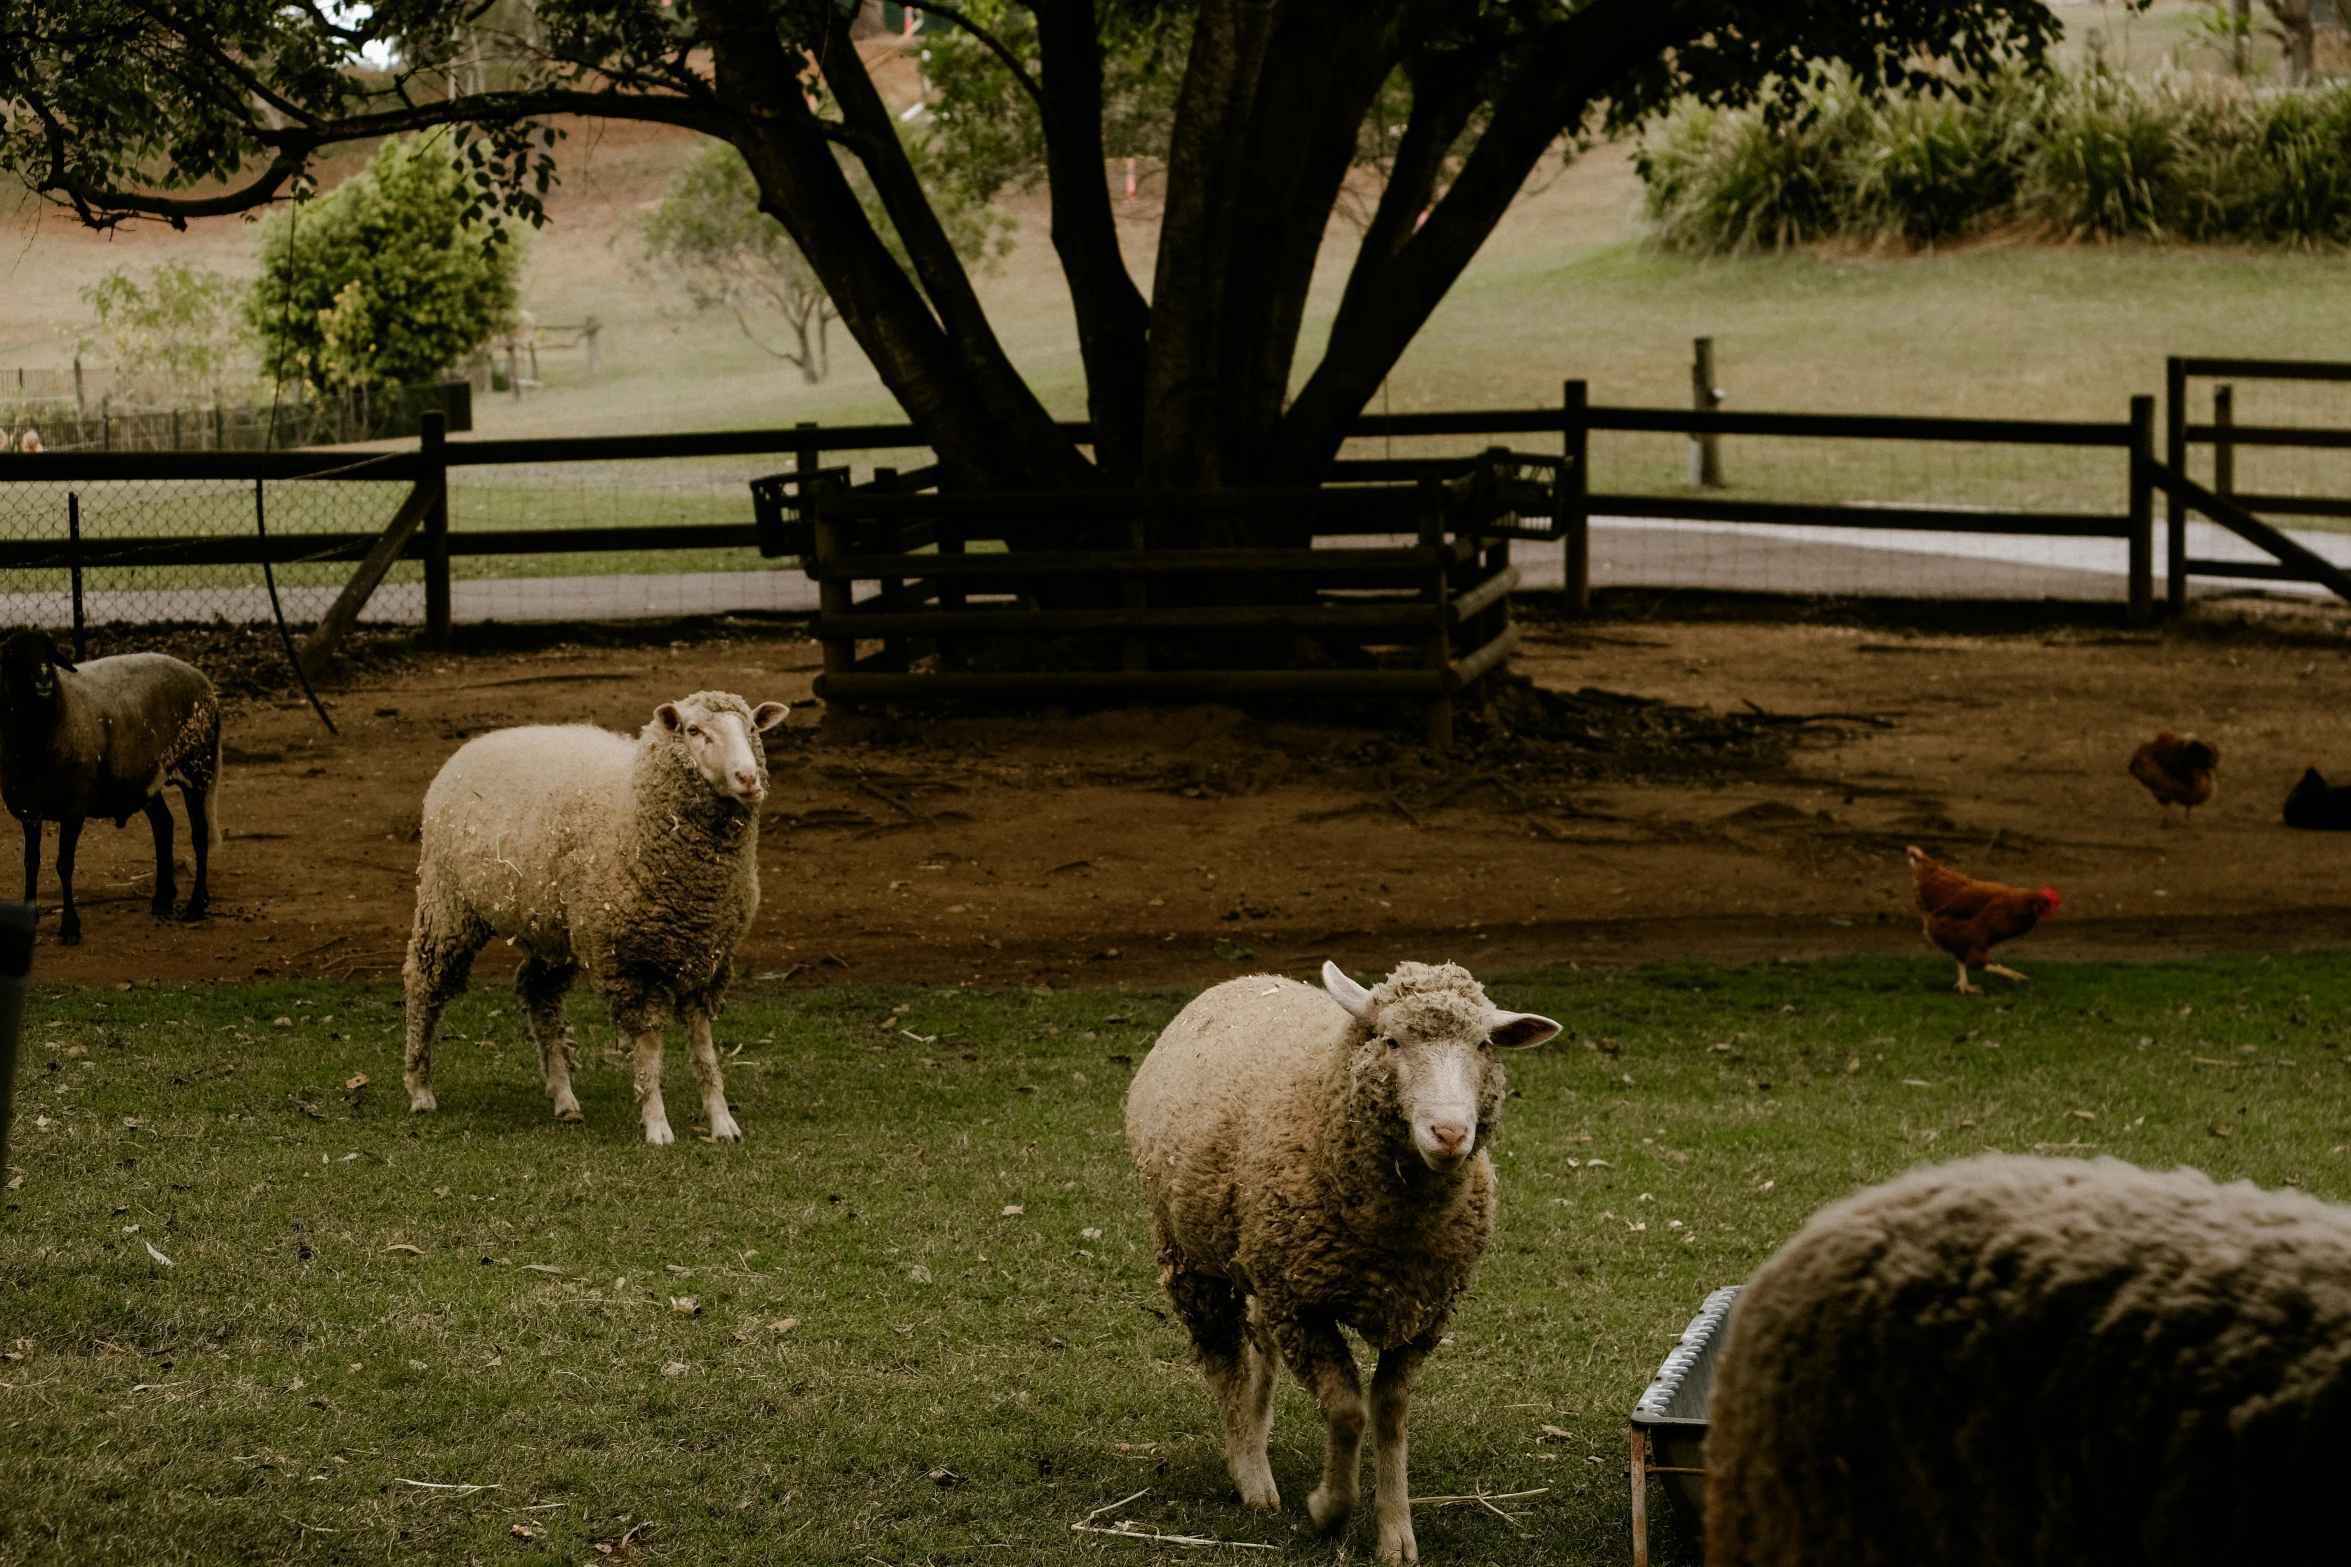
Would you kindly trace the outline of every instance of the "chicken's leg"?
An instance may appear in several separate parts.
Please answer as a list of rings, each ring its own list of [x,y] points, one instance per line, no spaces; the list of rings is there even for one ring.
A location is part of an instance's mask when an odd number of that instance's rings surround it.
[[[1968,978],[1967,964],[1963,960],[1958,963],[1958,980],[1955,988],[1959,994],[1982,994],[1981,988],[1971,983]]]
[[[1990,974],[1996,974],[2016,982],[2029,983],[2028,978],[2019,972],[2000,964],[1987,963],[1984,970]]]

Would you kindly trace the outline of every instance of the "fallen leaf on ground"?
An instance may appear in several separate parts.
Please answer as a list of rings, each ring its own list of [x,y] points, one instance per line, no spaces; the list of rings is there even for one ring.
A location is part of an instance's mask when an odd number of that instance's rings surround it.
[[[563,1270],[551,1265],[531,1264],[523,1264],[523,1268],[528,1271],[536,1271],[561,1277]]]
[[[346,1089],[355,1089],[368,1085],[369,1077],[362,1071],[347,1079],[344,1085]]]
[[[668,1377],[673,1377],[685,1374],[689,1368],[684,1362],[672,1362],[664,1364],[661,1370],[661,1374]]]
[[[2096,1119],[2095,1113],[2085,1109],[2077,1109],[2069,1112],[2070,1116],[2092,1122]]]
[[[1562,1442],[1572,1440],[1572,1433],[1553,1424],[1543,1423],[1539,1425],[1539,1442]]]
[[[419,1256],[426,1255],[420,1247],[407,1243],[393,1243],[383,1248],[383,1252],[404,1252]]]
[[[176,1265],[173,1261],[162,1253],[150,1242],[143,1242],[148,1253],[156,1261],[167,1267],[175,1267]]]
[[[510,1526],[510,1534],[517,1539],[527,1541],[536,1538],[537,1532],[528,1526],[519,1523]]]
[[[687,1296],[685,1297],[671,1297],[669,1303],[674,1313],[690,1316],[700,1315],[701,1306],[697,1297]]]
[[[930,1284],[933,1278],[931,1271],[924,1265],[916,1264],[908,1267],[907,1274],[910,1281],[917,1284]]]
[[[1008,1217],[1024,1215],[1025,1209],[1023,1205],[1015,1204],[1008,1204],[1001,1209],[1000,1216]]]
[[[793,1317],[779,1318],[771,1324],[772,1331],[779,1335],[791,1332],[800,1325],[800,1319]]]

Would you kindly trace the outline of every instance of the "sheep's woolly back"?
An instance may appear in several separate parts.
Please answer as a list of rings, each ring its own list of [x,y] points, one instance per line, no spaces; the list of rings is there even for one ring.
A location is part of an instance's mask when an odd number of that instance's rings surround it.
[[[438,774],[425,799],[419,879],[419,927],[462,946],[471,929],[508,938],[558,968],[575,962],[632,1030],[661,1020],[672,997],[723,994],[735,947],[758,909],[756,809],[717,795],[694,769],[676,735],[655,720],[635,740],[592,726],[536,726],[493,732],[464,745]],[[698,693],[675,704],[689,715],[739,710],[749,726],[749,706],[726,693]]]
[[[1149,1203],[1164,1268],[1195,1268],[1239,1284],[1271,1315],[1320,1311],[1347,1321],[1375,1346],[1390,1347],[1437,1331],[1482,1254],[1493,1218],[1494,1176],[1484,1146],[1449,1177],[1423,1167],[1392,1096],[1386,1045],[1324,990],[1278,976],[1254,974],[1204,991],[1169,1025],[1135,1074],[1127,1102],[1127,1139]],[[1386,997],[1378,1022],[1418,1039],[1453,1038],[1435,1030],[1476,996],[1476,1039],[1485,1033],[1482,993],[1463,969],[1410,964],[1372,994]],[[1503,1071],[1494,1064],[1485,1098],[1498,1109]]]
[[[1713,1387],[1707,1461],[1709,1567],[1797,1567],[1802,1564],[2004,1567],[2340,1559],[2351,1521],[2351,1212],[2296,1193],[2217,1184],[2194,1170],[2155,1174],[2120,1163],[1990,1156],[1913,1173],[1824,1210],[1760,1269],[1737,1303]]]

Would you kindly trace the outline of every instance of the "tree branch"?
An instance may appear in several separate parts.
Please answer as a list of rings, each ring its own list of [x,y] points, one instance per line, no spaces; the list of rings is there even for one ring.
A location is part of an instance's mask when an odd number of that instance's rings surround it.
[[[1272,468],[1275,482],[1299,482],[1318,474],[1338,450],[1348,426],[1507,210],[1534,167],[1561,133],[1580,123],[1614,83],[1703,35],[1720,18],[1692,0],[1596,0],[1546,29],[1534,42],[1496,105],[1491,120],[1448,192],[1373,281],[1361,290],[1350,332],[1333,335],[1325,356],[1283,417],[1275,435]]]
[[[957,10],[937,4],[924,4],[920,8],[925,16],[942,18],[975,38],[1003,64],[1041,112],[1046,108],[1043,89],[1010,49],[991,33]]]
[[[1053,243],[1069,285],[1088,390],[1096,463],[1111,483],[1131,483],[1141,459],[1145,369],[1150,308],[1125,264],[1104,172],[1102,49],[1095,0],[1037,0],[1039,51],[1050,90],[1041,103]]]
[[[133,0],[134,7],[212,62],[263,102],[304,126],[315,129],[321,122],[320,116],[276,91],[252,69],[229,54],[215,39],[169,12],[139,0]]]
[[[554,89],[486,94],[414,105],[395,111],[328,120],[287,130],[249,129],[255,140],[276,153],[268,169],[249,184],[216,196],[187,198],[93,187],[70,179],[60,143],[61,126],[54,135],[50,175],[35,189],[68,197],[86,226],[107,229],[132,216],[158,218],[182,227],[187,220],[246,212],[267,204],[322,148],[456,124],[507,124],[559,114],[670,124],[714,134],[721,120],[712,106],[682,95],[632,95]]]
[[[1020,433],[1023,449],[1033,453],[1059,446],[1069,459],[1058,466],[1060,481],[1077,481],[1086,468],[1003,350],[964,265],[936,215],[897,134],[896,124],[850,39],[848,18],[828,8],[826,49],[821,67],[849,130],[859,138],[854,144],[954,353],[977,383],[994,414]]]

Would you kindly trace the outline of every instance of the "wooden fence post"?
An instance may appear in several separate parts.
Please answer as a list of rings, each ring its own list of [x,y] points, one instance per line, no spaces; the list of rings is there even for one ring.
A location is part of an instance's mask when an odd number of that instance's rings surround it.
[[[451,635],[452,614],[448,540],[447,469],[445,447],[446,415],[436,410],[426,412],[420,420],[418,486],[426,490],[427,500],[423,521],[426,616],[426,636],[433,643],[445,643]]]
[[[2134,396],[2130,403],[2131,444],[2130,448],[2129,621],[2132,626],[2147,626],[2153,619],[2152,574],[2154,397]]]
[[[1454,705],[1450,688],[1451,642],[1448,612],[1451,594],[1451,570],[1441,559],[1431,570],[1427,595],[1435,610],[1435,620],[1424,649],[1424,667],[1438,673],[1440,684],[1426,711],[1428,744],[1434,750],[1445,751],[1452,745]],[[1426,479],[1419,484],[1418,542],[1423,549],[1442,552],[1446,543],[1446,491],[1442,480]]]
[[[1563,461],[1556,521],[1563,538],[1563,584],[1565,607],[1571,613],[1587,613],[1590,606],[1589,461],[1588,387],[1582,378],[1565,381],[1563,400]]]
[[[2175,475],[2187,477],[2186,404],[2185,359],[2172,355],[2166,364],[2166,463]],[[2166,572],[2167,602],[2172,613],[2182,612],[2186,605],[2187,576],[2185,566],[2187,556],[2186,509],[2177,495],[2166,491]]]
[[[1716,384],[1712,337],[1694,339],[1693,378],[1693,410],[1699,412],[1712,412],[1720,407],[1725,395]],[[1689,483],[1692,488],[1722,488],[1725,483],[1722,473],[1718,435],[1694,432],[1692,436]]]
[[[74,658],[78,663],[86,657],[84,604],[84,575],[81,542],[80,510],[78,492],[68,492],[69,560]]]
[[[2213,395],[2213,420],[2215,431],[2212,488],[2217,495],[2230,496],[2234,494],[2234,442],[2229,433],[2233,423],[2233,386],[2223,384],[2215,387]]]

